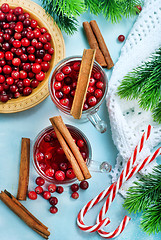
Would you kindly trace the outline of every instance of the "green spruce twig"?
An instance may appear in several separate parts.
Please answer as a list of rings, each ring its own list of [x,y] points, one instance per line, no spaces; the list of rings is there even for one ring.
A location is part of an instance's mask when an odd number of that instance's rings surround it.
[[[41,0],[42,2],[42,6],[45,10],[54,20],[57,24],[61,30],[65,31],[68,34],[73,34],[78,28],[78,23],[77,19],[79,15],[85,11],[90,10],[90,13],[97,15],[102,13],[107,20],[111,19],[112,22],[116,22],[120,21],[123,17],[128,17],[131,15],[136,15],[136,11],[138,11],[136,7],[137,5],[141,5],[143,4],[143,0]]]
[[[143,177],[137,182],[134,183],[134,186],[129,188],[127,195],[127,197],[124,202],[124,206],[130,213],[135,212],[133,213],[141,212],[142,210],[142,215],[141,226],[145,232],[149,233],[149,234],[157,232],[161,232],[161,180],[160,182],[161,176],[161,165],[157,165],[159,166],[155,167],[152,173],[147,175]]]
[[[135,69],[131,72],[126,75],[118,88],[118,94],[121,98],[134,99],[138,99],[139,101],[140,107],[141,107],[146,110],[152,110],[154,118],[154,120],[157,120],[160,124],[161,122],[160,114],[161,109],[158,108],[160,108],[161,94],[161,47],[158,51],[151,56],[149,61],[144,63],[140,66]]]

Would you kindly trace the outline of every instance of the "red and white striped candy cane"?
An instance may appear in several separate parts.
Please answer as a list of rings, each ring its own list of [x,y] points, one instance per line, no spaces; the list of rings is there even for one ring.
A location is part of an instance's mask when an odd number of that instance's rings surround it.
[[[79,212],[77,220],[77,223],[80,229],[87,232],[92,232],[97,231],[105,226],[110,222],[109,218],[102,219],[105,213],[108,208],[108,200],[109,202],[109,203],[113,201],[114,197],[114,195],[116,194],[110,194],[111,193],[111,190],[114,193],[112,188],[116,188],[116,183],[113,183],[110,187],[105,190],[98,195],[84,206],[82,210]],[[137,158],[137,157],[143,148],[145,141],[147,141],[150,135],[151,131],[151,126],[149,125],[146,132],[144,132],[142,136],[140,141],[136,147],[131,158],[128,161],[124,170],[120,176],[119,181],[117,186],[122,186],[122,183],[125,179],[125,177],[129,172],[131,168],[135,162]],[[84,219],[84,217],[88,210],[89,210],[95,205],[103,199],[109,195],[109,193],[110,195],[110,200],[108,197],[107,202],[107,206],[102,208],[101,211],[101,213],[99,215],[99,222],[97,217],[97,223],[96,224],[92,226],[86,226],[83,221]],[[130,219],[129,217],[125,216],[125,218],[120,225],[121,225],[124,230],[125,223],[124,225],[124,221],[126,224]]]
[[[122,184],[133,176],[138,172],[140,171],[151,162],[158,156],[161,154],[161,148],[160,146],[154,153],[150,155],[140,163],[134,166],[134,168],[130,170],[126,177],[125,176],[125,181],[122,182]],[[125,216],[123,220],[116,230],[112,232],[106,232],[101,229],[98,230],[98,233],[103,237],[108,239],[109,238],[113,238],[119,235],[124,229],[128,223],[129,221],[129,217]],[[116,195],[117,192],[122,185],[118,187],[116,183],[106,201],[100,212],[100,213],[97,219],[97,223],[100,221],[98,220],[102,221],[103,215],[101,214],[105,214],[109,208],[110,205]]]

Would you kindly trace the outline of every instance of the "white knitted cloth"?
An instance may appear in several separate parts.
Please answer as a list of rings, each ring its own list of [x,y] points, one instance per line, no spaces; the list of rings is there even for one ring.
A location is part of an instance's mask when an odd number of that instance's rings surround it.
[[[116,181],[125,164],[131,155],[142,134],[143,131],[147,129],[148,124],[151,124],[154,128],[145,149],[142,154],[142,158],[144,158],[150,154],[151,150],[161,142],[161,126],[153,122],[151,111],[145,111],[139,107],[138,102],[135,100],[128,101],[124,99],[120,99],[116,93],[117,92],[117,88],[125,75],[142,63],[148,60],[149,56],[157,50],[161,45],[161,0],[145,0],[145,4],[134,25],[121,51],[120,57],[114,67],[111,78],[109,82],[109,89],[106,101],[109,114],[113,140],[119,151],[115,168],[112,172],[112,181]],[[141,175],[139,174],[123,185],[123,186],[120,192],[126,198],[126,191],[132,184],[132,182]],[[157,163],[155,161],[149,165],[141,174],[144,174],[152,171],[152,169]]]

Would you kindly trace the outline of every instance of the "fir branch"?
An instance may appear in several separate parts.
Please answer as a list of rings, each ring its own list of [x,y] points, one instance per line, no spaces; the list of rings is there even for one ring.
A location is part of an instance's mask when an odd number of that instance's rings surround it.
[[[113,23],[121,20],[122,16],[122,4],[121,6],[117,0],[101,0],[100,3],[100,4],[103,14],[107,20],[110,20],[110,18],[112,23]]]
[[[159,102],[159,103],[155,109],[153,109],[152,113],[153,111],[153,117],[154,121],[159,122],[157,123],[161,124],[161,102]]]
[[[143,5],[143,1],[141,0],[127,0],[128,4],[126,3],[125,5],[125,1],[120,1],[123,7],[123,14],[126,18],[132,16],[136,14],[137,11],[139,14],[139,11],[137,7],[135,6],[139,5]]]
[[[120,85],[118,88],[118,94],[121,98],[134,99],[139,99],[139,103],[142,108],[146,110],[150,109],[153,113],[154,120],[157,120],[160,124],[161,120],[158,117],[161,110],[160,108],[159,110],[160,105],[159,103],[161,100],[161,48],[159,48],[159,50],[151,56],[149,61],[144,63],[140,66],[134,69],[129,73],[125,76]],[[154,109],[157,108],[156,110]]]
[[[157,203],[153,205],[144,212],[143,212],[142,216],[141,227],[143,230],[144,231],[149,234],[161,232],[161,198]]]
[[[161,184],[160,180],[161,176],[161,165],[157,165],[159,166],[155,167],[152,173],[147,175],[143,177],[137,182],[135,182],[133,187],[129,188],[127,195],[127,197],[124,202],[124,206],[130,213],[134,211],[134,213],[143,211],[142,215],[141,226],[144,231],[148,234],[161,232]]]
[[[146,209],[149,206],[159,201],[161,197],[161,180],[160,182],[161,176],[161,165],[160,165],[155,168],[154,169],[152,174],[149,174],[143,177],[137,182],[135,182],[133,187],[129,188],[127,195],[127,198],[125,199],[124,206],[130,213],[132,212],[136,213]]]
[[[84,0],[85,6],[85,7],[87,10],[90,9],[90,13],[97,15],[101,13],[101,11],[100,2],[97,0]]]

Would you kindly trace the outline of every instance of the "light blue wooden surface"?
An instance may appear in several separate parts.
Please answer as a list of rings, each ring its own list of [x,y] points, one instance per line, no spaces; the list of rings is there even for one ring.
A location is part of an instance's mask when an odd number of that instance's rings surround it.
[[[38,105],[33,108],[23,112],[11,114],[0,114],[0,190],[6,189],[16,196],[18,183],[20,155],[20,146],[22,137],[27,137],[31,139],[31,146],[36,135],[44,128],[50,125],[49,118],[60,114],[49,97]],[[68,187],[65,188],[65,192],[61,195],[55,194],[59,201],[58,206],[59,212],[55,215],[50,214],[49,209],[49,203],[39,196],[35,202],[28,199],[23,204],[40,220],[49,227],[51,234],[49,239],[58,240],[69,240],[73,239],[80,240],[97,240],[102,238],[96,233],[84,233],[76,226],[76,218],[79,211],[86,203],[111,184],[110,177],[108,174],[92,173],[92,177],[89,181],[90,186],[87,191],[79,191],[80,195],[79,199],[75,200],[70,197],[70,192]],[[118,59],[123,43],[119,43],[117,40],[118,35],[122,34],[127,37],[136,18],[124,19],[119,24],[112,24],[106,21],[102,16],[96,17],[87,13],[85,13],[79,17],[79,25],[78,32],[71,36],[63,34],[66,48],[66,56],[81,55],[84,48],[89,48],[86,38],[83,33],[82,22],[96,19],[104,37],[114,62]],[[76,126],[82,130],[87,136],[92,146],[93,159],[98,161],[107,160],[114,167],[117,154],[117,150],[112,141],[111,133],[107,109],[104,101],[99,112],[101,117],[107,122],[108,126],[107,132],[103,134],[98,133],[89,122],[82,124],[77,124],[66,118],[63,118],[65,122]],[[28,227],[0,201],[0,240],[27,240],[31,239],[38,240],[42,238]],[[140,221],[140,215],[130,215],[132,219],[126,229],[117,239],[120,240],[157,240],[161,239],[161,234],[149,236],[142,232],[139,227]],[[110,208],[108,216],[111,218],[111,224],[106,228],[110,231],[117,227],[124,216],[128,212],[122,207],[123,199],[121,196],[117,196]],[[86,221],[88,225],[94,224],[97,215],[103,203],[101,203],[93,209],[87,214]],[[37,176],[31,161],[30,174],[29,190],[35,189],[35,185],[34,181]],[[106,70],[109,79],[112,72]],[[41,1],[35,0],[39,5]]]

